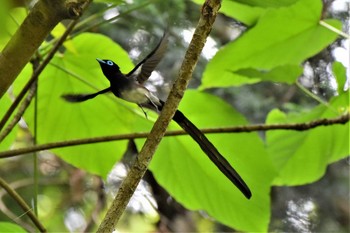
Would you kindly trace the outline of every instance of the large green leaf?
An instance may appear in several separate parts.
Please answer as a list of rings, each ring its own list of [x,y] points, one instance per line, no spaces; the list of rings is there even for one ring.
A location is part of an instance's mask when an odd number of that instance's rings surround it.
[[[66,50],[64,54],[58,54],[44,71],[40,77],[38,93],[38,143],[45,143],[66,140],[134,132],[136,124],[144,127],[137,130],[141,131],[149,129],[150,123],[145,119],[140,110],[136,110],[136,106],[119,100],[111,94],[99,96],[92,100],[77,104],[66,103],[60,96],[67,93],[91,93],[109,86],[108,80],[103,75],[95,58],[110,59],[114,58],[117,63],[127,71],[132,68],[132,64],[126,52],[115,43],[107,37],[101,35],[85,33],[73,39],[70,43],[70,49]],[[125,149],[126,141],[115,142],[55,149],[56,154],[75,166],[105,177],[116,161],[120,159]],[[33,128],[33,106],[25,115],[25,119],[32,130]],[[22,76],[16,83],[17,87],[27,77]],[[139,111],[139,115],[133,112]],[[70,75],[65,71],[69,71]]]
[[[163,139],[151,164],[151,169],[159,183],[166,188],[175,199],[190,209],[197,210],[204,210],[210,215],[219,221],[236,229],[254,232],[267,231],[270,215],[270,183],[274,176],[275,172],[268,157],[261,140],[257,133],[247,133],[245,134],[211,134],[207,136],[218,149],[238,171],[251,189],[252,193],[252,200],[247,200],[240,192],[211,162],[201,150],[197,144],[187,136]],[[211,127],[241,125],[247,124],[246,120],[228,104],[214,96],[196,91],[187,91],[179,109],[199,127]]]
[[[292,65],[283,65],[285,66],[280,66],[270,69],[272,70],[266,71],[261,71],[254,69],[244,69],[238,70],[234,73],[241,76],[246,77],[247,77],[251,80],[268,80],[274,82],[285,82],[289,84],[291,84],[295,82],[295,78],[301,75],[303,71],[301,67],[296,66]]]
[[[335,125],[324,127],[320,127],[310,130],[301,132],[293,131],[267,131],[267,146],[271,159],[279,173],[273,183],[277,185],[301,185],[315,181],[324,175],[327,165],[349,155],[349,124],[342,125]],[[274,110],[268,115],[267,124],[278,123],[289,123],[306,122],[317,119],[326,118],[330,118],[338,116],[338,111],[341,112],[349,108],[349,92],[346,92],[341,95],[334,98],[331,102],[329,107],[322,105],[307,113],[294,114],[286,115],[278,110]]]
[[[261,72],[269,72],[277,67],[281,67],[288,66],[288,69],[293,69],[293,73],[298,75],[299,69],[299,65],[306,59],[318,53],[335,39],[337,35],[319,24],[322,7],[321,1],[309,0],[304,0],[288,7],[282,8],[270,9],[263,14],[256,25],[251,29],[245,32],[240,38],[221,49],[209,63],[204,73],[201,88],[237,86],[262,80],[269,81],[275,81],[275,78],[271,80],[269,76],[261,77],[259,79],[244,75],[239,71],[246,69],[255,69]],[[340,22],[333,20],[326,20],[326,22],[338,28],[340,27]],[[287,77],[286,82],[290,82],[291,78]],[[283,76],[277,80],[283,82]],[[295,75],[294,80],[299,76]]]

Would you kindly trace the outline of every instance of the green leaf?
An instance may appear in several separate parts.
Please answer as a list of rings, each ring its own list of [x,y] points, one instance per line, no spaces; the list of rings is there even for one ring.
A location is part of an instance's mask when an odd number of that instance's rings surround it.
[[[234,73],[241,76],[249,77],[249,78],[254,80],[258,79],[267,81],[278,82],[285,82],[289,84],[291,84],[295,82],[296,78],[300,76],[302,74],[303,70],[300,66],[294,65],[285,65],[283,66],[279,66],[270,70],[266,71],[264,71],[253,69],[247,68],[249,69],[243,69],[235,71]]]
[[[337,92],[340,93],[344,92],[346,90],[344,90],[347,78],[346,77],[346,68],[341,64],[343,63],[338,62],[334,62],[332,66],[332,70],[337,82]]]
[[[15,224],[8,222],[0,222],[0,226],[1,232],[6,232],[11,233],[9,232],[18,233],[24,233],[28,232],[26,231],[21,227]]]
[[[71,42],[76,51],[66,50],[64,54],[57,54],[39,78],[38,93],[38,143],[44,143],[74,139],[111,135],[135,132],[136,126],[138,131],[145,131],[149,129],[150,125],[136,105],[131,104],[119,100],[111,94],[102,95],[80,104],[74,104],[66,102],[60,96],[69,93],[92,93],[108,87],[109,83],[102,73],[96,58],[109,59],[116,58],[119,65],[128,71],[133,67],[127,53],[119,46],[107,37],[96,34],[84,33],[74,38]],[[54,150],[55,153],[71,164],[90,172],[105,177],[114,165],[121,157],[126,147],[126,141],[113,142],[64,148]],[[25,113],[25,120],[33,131],[33,106]],[[20,77],[15,86],[19,85],[28,77]]]
[[[64,24],[60,23],[59,22],[51,32],[50,34],[55,38],[57,38],[61,37],[66,30],[66,26],[65,28]]]
[[[221,4],[220,12],[245,24],[251,26],[255,24],[262,14],[264,14],[268,8],[276,8],[290,5],[296,2],[298,0],[285,0],[281,1],[275,0],[266,1],[252,0],[247,1],[243,0],[224,0]],[[205,2],[202,0],[191,0],[200,5],[201,5]]]
[[[265,13],[266,9],[256,6],[252,6],[234,1],[229,1],[225,0],[227,1],[222,1],[222,5],[220,9],[220,12],[241,22],[249,26],[254,25],[263,13]],[[200,1],[195,1],[198,2]]]
[[[120,4],[126,1],[124,0],[94,0],[94,3],[99,3],[97,2],[104,3],[109,3]]]
[[[182,136],[163,139],[151,163],[151,169],[159,183],[178,201],[188,208],[194,210],[204,210],[211,216],[221,222],[238,230],[254,232],[267,231],[270,215],[270,183],[274,176],[275,172],[267,155],[262,142],[257,133],[248,133],[246,134],[207,134],[208,138],[227,159],[243,178],[251,189],[252,193],[252,200],[247,200],[240,192],[215,166],[207,157],[197,144],[188,136]],[[198,127],[214,127],[240,125],[244,125],[248,122],[229,105],[215,96],[196,91],[187,91],[179,109]]]
[[[235,2],[237,2],[248,5],[256,7],[277,7],[288,6],[292,4],[293,4],[299,0],[267,0],[263,1],[259,0],[235,0]]]
[[[8,13],[10,6],[9,1],[3,1],[2,3],[2,7],[0,7],[0,38],[2,38],[6,32],[6,28],[7,20],[9,19],[8,14]],[[1,45],[0,48],[2,47]]]
[[[274,8],[286,6],[290,5],[296,2],[296,0],[282,0],[284,1],[274,0],[269,1],[251,0],[248,1],[244,0],[238,0],[234,1],[230,0],[224,0],[220,9],[220,12],[241,22],[249,26],[253,25],[257,22],[261,15],[262,15],[270,8]],[[196,1],[197,3],[200,1]]]
[[[300,185],[309,183],[317,180],[324,175],[327,165],[331,163],[339,160],[349,155],[349,123],[342,125],[333,125],[325,127],[318,127],[314,129],[300,132],[281,130],[268,131],[266,135],[267,147],[270,157],[279,173],[273,183],[277,185]],[[349,108],[349,91],[339,96],[333,98],[329,107],[321,105],[309,112],[305,113],[287,115],[275,109],[268,115],[267,124],[280,123],[294,123],[307,122],[318,119],[327,118],[333,118],[339,115],[337,111],[340,113]]]
[[[208,64],[203,75],[201,89],[207,88],[235,86],[252,83],[259,81],[260,79],[253,79],[249,81],[250,77],[235,73],[243,69],[254,69],[268,71],[280,67],[292,65],[293,66],[298,66],[306,59],[316,54],[337,38],[337,34],[319,25],[319,21],[322,9],[321,1],[307,0],[302,0],[289,7],[273,9],[269,9],[261,17],[255,27],[244,33],[241,37],[222,48]],[[340,22],[333,20],[325,20],[330,24],[338,28],[340,27]],[[284,80],[282,77],[277,80]],[[285,81],[289,82],[290,79]]]

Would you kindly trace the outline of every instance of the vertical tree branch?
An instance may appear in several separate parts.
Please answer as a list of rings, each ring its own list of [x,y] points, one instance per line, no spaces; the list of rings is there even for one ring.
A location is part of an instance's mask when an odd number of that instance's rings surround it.
[[[202,13],[191,42],[187,51],[178,76],[172,88],[167,101],[159,117],[155,123],[148,137],[135,162],[131,168],[127,176],[121,185],[117,194],[97,231],[101,233],[113,231],[118,220],[119,220],[142,177],[146,171],[149,164],[157,147],[165,133],[166,129],[174,114],[183,96],[194,69],[199,59],[200,55],[205,43],[206,39],[210,32],[221,4],[221,0],[207,0],[202,7]]]

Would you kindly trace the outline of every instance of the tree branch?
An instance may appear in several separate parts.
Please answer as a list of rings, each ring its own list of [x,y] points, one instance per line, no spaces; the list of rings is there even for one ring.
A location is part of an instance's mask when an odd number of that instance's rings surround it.
[[[7,44],[0,54],[0,99],[27,63],[29,62],[32,56],[54,27],[63,19],[72,19],[78,17],[81,13],[81,6],[87,0],[55,0],[55,1],[40,0],[35,5],[11,39]]]
[[[106,214],[106,215],[98,229],[97,232],[112,232],[125,209],[139,182],[146,171],[149,164],[157,147],[165,133],[166,129],[176,110],[187,86],[206,40],[206,39],[210,32],[221,4],[221,0],[208,0],[203,4],[202,13],[191,42],[187,51],[178,76],[171,90],[167,101],[159,117],[155,123],[150,133],[135,162],[131,168],[127,176],[121,185],[117,194]]]
[[[336,124],[346,124],[350,119],[350,114],[348,113],[335,118],[326,119],[326,118],[303,123],[287,124],[272,124],[268,125],[264,124],[260,124],[245,126],[222,127],[214,128],[209,128],[201,129],[202,132],[206,134],[213,133],[243,133],[259,131],[278,130],[289,130],[304,131],[312,129],[317,127],[324,126],[328,126]],[[105,136],[92,138],[78,139],[67,141],[56,142],[39,145],[18,149],[0,152],[0,158],[7,158],[30,153],[39,151],[59,148],[73,146],[114,141],[135,139],[148,137],[150,133],[144,132],[139,133],[125,134]],[[180,130],[174,131],[169,131],[164,134],[164,136],[176,136],[187,135],[186,131]]]

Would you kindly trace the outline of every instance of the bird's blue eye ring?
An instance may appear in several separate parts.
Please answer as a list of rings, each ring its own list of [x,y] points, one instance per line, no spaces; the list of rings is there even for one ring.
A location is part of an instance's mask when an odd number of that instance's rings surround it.
[[[114,64],[112,63],[114,62],[110,61],[105,62],[108,64],[106,65],[112,66]]]

